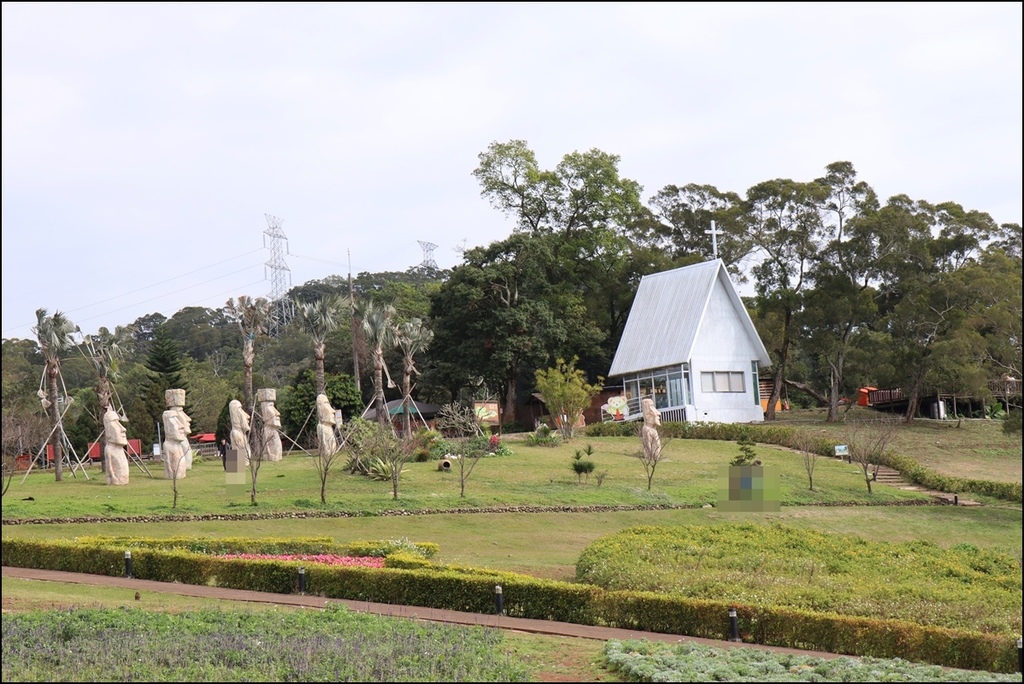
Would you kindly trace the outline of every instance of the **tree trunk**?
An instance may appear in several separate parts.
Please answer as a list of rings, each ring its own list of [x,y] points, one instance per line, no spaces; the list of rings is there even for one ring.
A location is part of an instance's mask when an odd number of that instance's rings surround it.
[[[386,412],[383,388],[383,351],[375,350],[373,355],[374,371],[374,397],[373,401],[377,420],[382,427],[386,427],[389,417]]]
[[[105,451],[106,440],[105,435],[105,414],[110,407],[111,397],[110,383],[108,378],[104,377],[99,377],[97,384],[97,393],[99,404],[99,426],[101,430],[98,442],[100,461],[104,476],[108,475],[108,466]]]
[[[314,355],[316,371],[317,395],[325,393],[325,345],[317,344],[314,350]]]
[[[50,405],[48,410],[51,414],[52,423],[54,428],[50,437],[50,444],[53,450],[55,470],[55,481],[62,481],[63,473],[63,448],[62,437],[63,433],[62,418],[57,401],[57,394],[58,390],[57,381],[60,368],[53,364],[47,371],[49,383],[48,398]]]
[[[403,375],[403,427],[405,438],[412,438],[411,399],[411,373],[407,368]]]
[[[904,423],[909,423],[913,421],[918,411],[920,403],[920,394],[923,384],[924,376],[924,372],[919,372],[915,379],[908,396],[908,402],[906,411],[903,417]]]
[[[841,355],[837,362],[840,367],[838,370],[836,365],[830,363],[831,370],[828,407],[826,421],[830,423],[837,422],[839,412],[838,408],[839,404],[839,387],[841,380],[842,370],[841,372],[842,358]]]
[[[243,404],[251,413],[253,408],[253,376],[254,354],[254,345],[252,340],[246,340],[243,345],[244,386],[244,399]]]
[[[779,353],[779,359],[778,366],[773,377],[772,391],[770,395],[765,415],[765,419],[770,421],[775,419],[776,410],[775,408],[777,403],[781,397],[781,390],[784,380],[786,363],[788,355],[789,343],[787,340],[783,345]]]
[[[828,399],[823,395],[807,385],[793,380],[786,379],[784,382],[785,386],[791,387],[804,393],[810,396],[816,400],[820,406],[824,406],[828,404]]]
[[[507,421],[512,421],[516,420],[516,402],[515,381],[514,377],[508,381],[507,379],[504,413],[505,419]]]

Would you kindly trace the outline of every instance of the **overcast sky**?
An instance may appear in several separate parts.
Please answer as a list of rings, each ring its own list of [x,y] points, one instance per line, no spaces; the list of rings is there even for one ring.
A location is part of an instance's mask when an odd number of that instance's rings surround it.
[[[425,260],[419,241],[437,244],[431,256],[442,269],[461,263],[458,250],[505,238],[514,224],[482,199],[472,172],[490,143],[522,139],[536,152],[541,168],[553,169],[565,154],[595,148],[621,157],[620,174],[643,185],[645,201],[667,184],[702,183],[742,194],[755,183],[774,178],[815,179],[830,162],[848,160],[883,199],[898,193],[933,202],[954,201],[1004,222],[1021,223],[1022,3],[751,3],[458,3],[58,4],[2,3],[2,337],[31,337],[37,308],[63,311],[88,334],[158,311],[169,317],[184,306],[221,307],[229,297],[270,295],[265,214],[282,218],[292,285],[336,274],[406,270]]]

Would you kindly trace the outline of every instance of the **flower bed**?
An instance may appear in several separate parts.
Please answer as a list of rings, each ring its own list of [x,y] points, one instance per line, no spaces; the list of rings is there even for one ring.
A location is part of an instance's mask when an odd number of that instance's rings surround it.
[[[251,560],[271,560],[300,561],[335,566],[361,567],[372,568],[385,568],[385,559],[380,557],[357,557],[328,554],[242,554],[225,554],[222,558],[235,558]]]

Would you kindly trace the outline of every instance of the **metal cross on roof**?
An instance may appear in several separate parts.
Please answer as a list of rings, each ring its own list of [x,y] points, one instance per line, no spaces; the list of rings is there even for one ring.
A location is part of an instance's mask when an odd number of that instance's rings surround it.
[[[704,230],[705,234],[710,234],[712,238],[713,258],[717,259],[719,255],[718,256],[717,236],[720,232],[716,230],[715,220],[712,220],[710,230]]]

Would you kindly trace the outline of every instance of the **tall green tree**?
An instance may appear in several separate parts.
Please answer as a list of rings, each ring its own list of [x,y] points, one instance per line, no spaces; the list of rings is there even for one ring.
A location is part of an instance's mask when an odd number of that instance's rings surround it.
[[[619,174],[619,156],[596,149],[566,154],[553,170],[542,170],[525,141],[517,140],[493,144],[479,156],[479,164],[473,173],[480,185],[482,196],[515,221],[515,232],[543,242],[547,257],[543,260],[549,310],[562,312],[579,305],[585,309],[567,320],[567,344],[551,355],[578,356],[591,379],[607,368],[647,257],[638,260],[632,257],[635,249],[650,235],[654,215],[641,202],[642,185]]]
[[[780,398],[798,328],[796,316],[802,308],[805,291],[810,285],[810,270],[821,247],[823,227],[817,207],[824,197],[824,190],[816,183],[801,183],[786,179],[777,179],[757,184],[748,190],[746,202],[747,218],[759,261],[752,270],[756,282],[758,318],[775,317],[781,326],[776,345],[768,350],[774,358],[772,384],[765,418],[774,419],[776,405]]]
[[[52,426],[49,442],[53,450],[55,467],[55,481],[61,481],[63,476],[63,458],[60,428],[62,418],[58,401],[58,394],[62,356],[74,345],[73,335],[80,329],[63,313],[57,310],[51,315],[43,308],[36,310],[37,322],[32,331],[36,337],[45,362],[45,374],[47,389],[43,404],[50,418]]]
[[[151,439],[160,432],[152,426],[163,425],[162,416],[167,407],[165,396],[166,389],[185,389],[188,402],[188,387],[184,380],[184,361],[175,340],[166,328],[161,327],[156,330],[144,365],[148,372],[143,391],[145,398],[145,409],[148,425],[142,436],[147,436]],[[186,405],[185,412],[190,415],[191,405]]]
[[[522,381],[532,386],[534,369],[546,364],[551,355],[565,349],[570,324],[577,323],[584,312],[583,306],[561,311],[552,310],[557,298],[549,297],[550,289],[544,267],[551,262],[545,239],[516,234],[505,240],[465,252],[465,264],[453,269],[451,276],[432,301],[431,318],[435,337],[432,354],[435,371],[444,378],[454,398],[459,389],[485,386],[502,394],[505,414],[510,419],[516,415],[517,389]]]
[[[714,220],[715,225],[718,256],[734,276],[741,277],[740,266],[753,247],[747,227],[742,199],[734,192],[720,191],[715,186],[690,183],[682,187],[668,185],[653,196],[649,202],[654,209],[657,222],[653,232],[658,244],[671,250],[674,257],[681,258],[696,255],[705,260],[714,258],[712,235],[708,233]]]
[[[585,409],[589,407],[592,398],[602,391],[602,385],[588,383],[581,370],[574,367],[578,359],[574,358],[567,362],[559,357],[553,367],[535,371],[537,391],[542,395],[550,413],[555,419],[564,440],[571,441]]]

